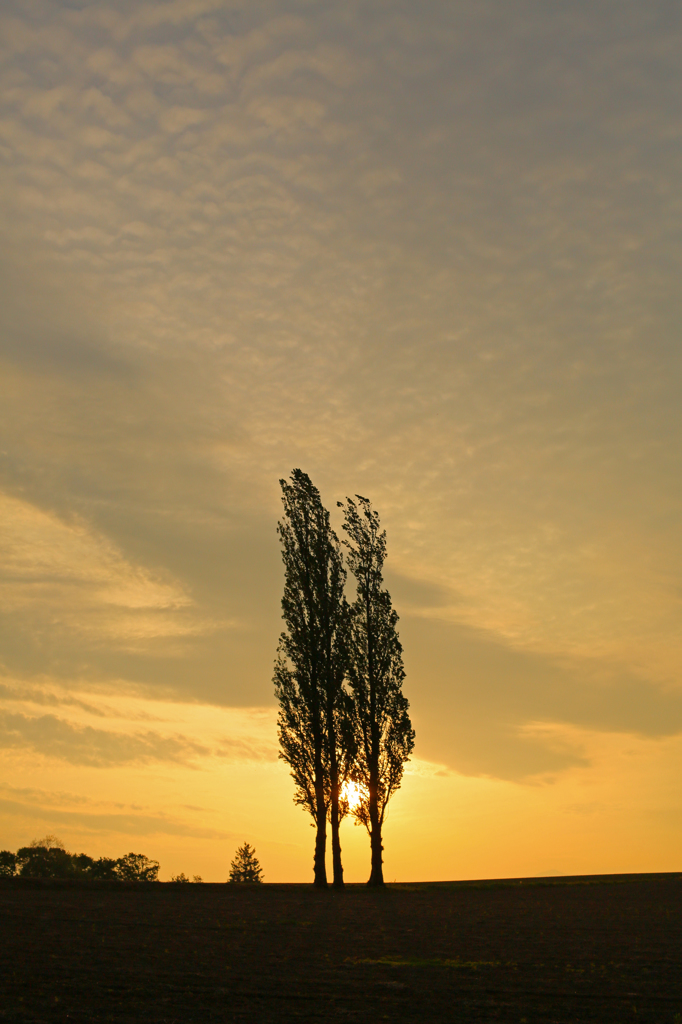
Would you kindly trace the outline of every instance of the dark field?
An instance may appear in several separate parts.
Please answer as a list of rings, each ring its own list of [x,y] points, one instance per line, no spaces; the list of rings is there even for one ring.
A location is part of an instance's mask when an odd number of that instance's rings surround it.
[[[0,888],[0,1021],[157,1022],[263,1021],[398,1022],[512,1021],[517,1022],[682,1022],[682,875],[641,875],[487,883],[390,885],[382,893],[351,885],[341,894],[300,885],[264,885],[240,889],[226,885],[65,886],[7,880]]]

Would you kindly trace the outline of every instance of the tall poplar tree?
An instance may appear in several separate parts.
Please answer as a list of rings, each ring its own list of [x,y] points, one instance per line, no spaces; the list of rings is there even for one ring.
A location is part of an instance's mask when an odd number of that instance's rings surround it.
[[[346,577],[339,541],[330,525],[329,515],[308,475],[294,468],[290,481],[280,480],[285,515],[278,525],[285,575],[282,609],[286,627],[280,638],[274,676],[275,688],[280,707],[278,722],[280,757],[288,763],[296,785],[295,802],[303,806],[312,816],[316,833],[314,864],[314,885],[326,886],[326,818],[331,822],[334,885],[343,885],[339,824],[346,809],[340,790],[350,768],[349,698],[343,687],[349,610],[343,593]]]
[[[345,505],[338,503],[344,512],[348,565],[357,583],[356,599],[352,606],[349,636],[348,683],[352,694],[356,739],[356,747],[353,777],[360,787],[360,801],[352,811],[357,821],[368,829],[371,847],[371,872],[368,885],[384,885],[382,829],[389,801],[401,784],[404,766],[414,747],[415,734],[408,714],[409,702],[401,691],[405,674],[397,628],[398,616],[392,606],[390,594],[383,586],[383,566],[386,556],[386,532],[381,530],[379,517],[368,499],[356,495],[357,502],[347,498]]]

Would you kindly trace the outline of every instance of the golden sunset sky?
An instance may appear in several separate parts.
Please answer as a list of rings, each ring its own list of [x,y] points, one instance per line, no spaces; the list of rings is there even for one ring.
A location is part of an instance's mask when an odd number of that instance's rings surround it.
[[[312,881],[313,833],[277,753],[272,668],[279,630],[282,569],[275,527],[281,509],[278,480],[298,466],[311,475],[339,530],[336,501],[358,492],[371,498],[388,532],[387,582],[398,611],[417,746],[385,829],[386,880],[679,870],[682,865],[682,553],[680,484],[682,8],[671,0],[106,0],[4,0],[0,17],[1,344],[0,533],[0,848],[14,849],[48,832],[92,856],[142,852],[160,861],[162,879],[178,871],[224,881],[237,844],[252,842],[269,881]],[[341,830],[347,880],[369,876],[368,837],[348,821]]]

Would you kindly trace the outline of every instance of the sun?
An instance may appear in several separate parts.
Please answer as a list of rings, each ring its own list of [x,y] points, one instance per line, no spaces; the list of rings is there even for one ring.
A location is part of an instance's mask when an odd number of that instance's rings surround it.
[[[361,786],[357,783],[349,781],[342,786],[342,795],[344,799],[348,801],[349,810],[353,811],[361,802],[363,793]]]

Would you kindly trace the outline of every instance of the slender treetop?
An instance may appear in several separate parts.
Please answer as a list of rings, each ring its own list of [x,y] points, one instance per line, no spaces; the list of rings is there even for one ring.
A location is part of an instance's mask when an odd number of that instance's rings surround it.
[[[360,787],[361,799],[352,812],[358,821],[366,826],[371,837],[372,865],[370,884],[383,884],[382,857],[382,829],[389,801],[401,784],[405,764],[414,748],[414,733],[408,713],[409,703],[401,690],[405,675],[397,626],[398,616],[393,608],[390,595],[383,585],[383,566],[386,556],[386,533],[381,528],[378,514],[372,507],[369,499],[356,495],[357,502],[349,498],[343,506],[348,553],[347,562],[357,582],[356,599],[352,606],[348,667],[348,681],[353,697],[356,739],[356,753],[353,774]]]
[[[310,812],[316,827],[315,883],[326,885],[325,851],[327,815],[332,819],[335,882],[342,882],[338,828],[340,809],[340,769],[345,763],[340,746],[344,736],[339,720],[345,710],[343,686],[345,659],[345,634],[349,611],[344,596],[345,574],[339,541],[331,528],[329,514],[322,504],[319,492],[305,473],[295,468],[289,481],[281,480],[284,515],[278,526],[285,572],[282,612],[287,627],[280,637],[275,673],[275,688],[280,706],[279,719],[280,756],[289,764],[296,786],[295,800]]]

